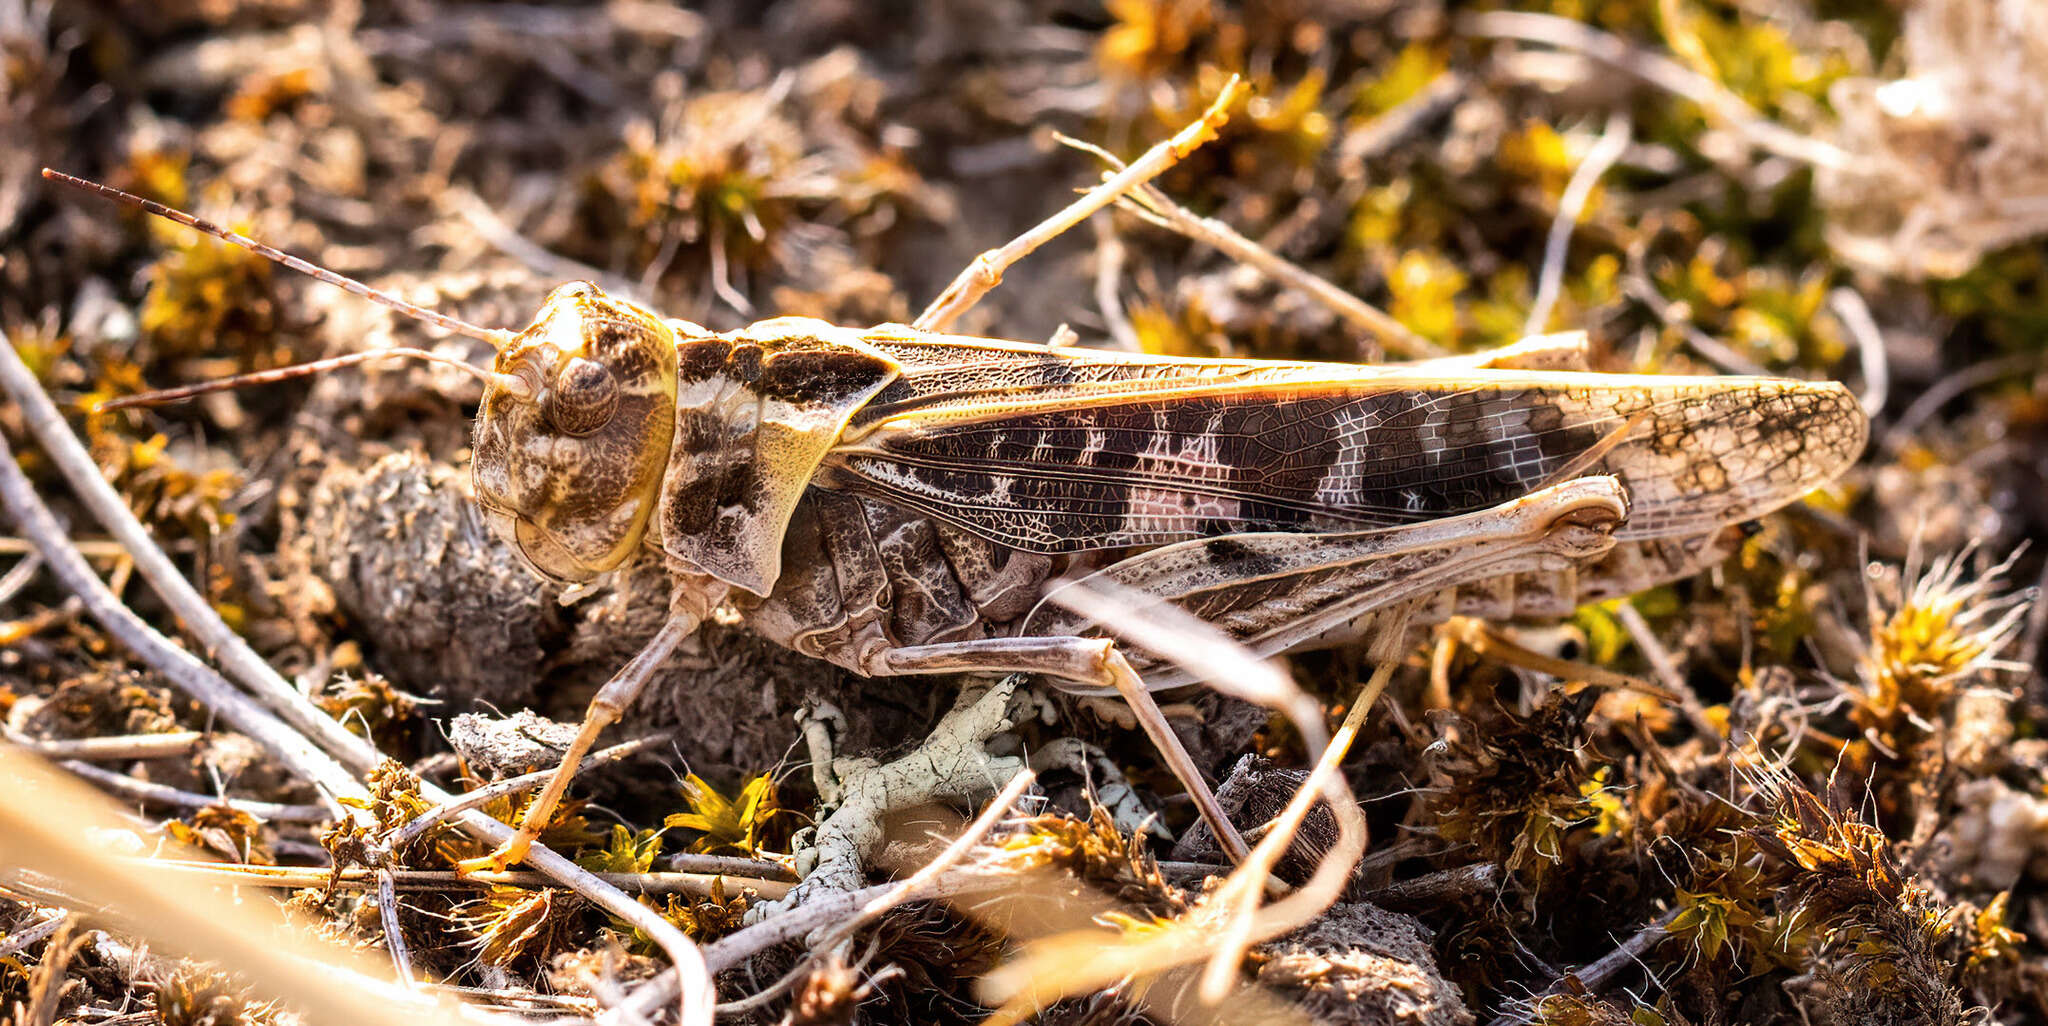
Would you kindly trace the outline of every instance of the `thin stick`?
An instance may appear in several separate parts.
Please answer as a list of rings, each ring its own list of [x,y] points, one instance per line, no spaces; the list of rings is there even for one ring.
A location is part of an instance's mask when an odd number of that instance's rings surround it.
[[[64,769],[124,798],[167,805],[200,808],[225,805],[269,822],[317,823],[329,821],[334,817],[323,806],[282,804],[252,800],[218,797],[181,790],[81,762],[72,761],[61,764]]]
[[[1454,897],[1497,887],[1500,879],[1500,868],[1496,863],[1482,862],[1440,871],[1401,881],[1368,892],[1363,896],[1377,904],[1388,906],[1404,904],[1414,907],[1423,903],[1438,904]]]
[[[2030,372],[2038,366],[2038,357],[2032,353],[2016,353],[2007,356],[1993,358],[1968,366],[1937,380],[1906,408],[1884,434],[1879,449],[1888,456],[1896,456],[1911,440],[1912,434],[1944,405],[1971,390],[1988,385],[2010,375]]]
[[[74,539],[72,545],[83,555],[90,559],[127,558],[127,551],[117,542],[105,539]],[[24,539],[12,537],[0,538],[0,555],[35,555],[39,560],[40,554],[31,543]]]
[[[1141,185],[1119,200],[1119,205],[1154,225],[1175,232],[1214,249],[1233,260],[1254,268],[1270,279],[1298,291],[1323,304],[1351,325],[1377,338],[1386,349],[1409,358],[1444,356],[1445,349],[1414,332],[1401,322],[1349,292],[1278,255],[1220,220],[1196,215],[1152,185]],[[1122,167],[1121,162],[1099,147],[1061,135],[1057,137],[1067,145],[1092,153],[1113,167]]]
[[[1569,981],[1577,981],[1587,992],[1598,993],[1614,975],[1670,935],[1668,929],[1681,910],[1674,908],[1642,927],[1627,940],[1580,972],[1570,973],[1530,999],[1531,1006],[1547,997],[1572,992],[1574,988]],[[1530,1021],[1531,1016],[1519,1010],[1505,1013],[1490,1021],[1489,1026],[1513,1026]]]
[[[792,868],[781,863],[763,859],[751,859],[733,856],[708,855],[684,852],[668,856],[665,860],[671,869],[681,872],[742,877],[749,879],[771,880],[795,883],[798,877]]]
[[[1122,171],[1003,247],[981,253],[912,324],[923,331],[942,331],[1002,281],[1004,270],[1137,186],[1161,174],[1213,137],[1228,118],[1228,110],[1246,90],[1239,77],[1234,74],[1200,118],[1167,140],[1151,148]]]
[[[45,758],[54,760],[109,761],[145,760],[187,756],[205,742],[206,734],[191,731],[49,740],[29,738],[9,730],[4,733],[5,739]]]
[[[814,951],[829,949],[849,939],[855,931],[894,907],[909,900],[909,895],[916,893],[953,867],[1001,821],[1011,807],[1036,780],[1035,774],[1028,768],[1016,774],[967,828],[933,859],[891,890],[862,905],[856,913],[829,933],[822,943],[813,946]]]
[[[43,564],[40,553],[31,550],[12,568],[0,580],[0,606],[9,602],[32,582]]]
[[[115,635],[155,667],[177,664],[188,685],[204,689],[207,697],[188,692],[267,748],[277,744],[279,758],[334,795],[365,798],[368,790],[342,767],[365,775],[384,760],[376,749],[315,706],[232,631],[190,583],[184,579],[108,483],[9,343],[0,346],[0,387],[17,402],[26,423],[82,501],[131,555],[160,598],[233,678],[304,736],[282,727],[194,657],[156,633],[105,590],[76,553],[9,455],[0,455],[0,485],[10,485],[7,505],[20,517],[23,508],[39,512],[45,527],[41,549],[54,566],[53,552],[68,553],[75,562],[67,586],[83,597],[83,589],[98,588],[110,617],[124,618],[124,632]],[[671,960],[678,975],[683,1022],[689,1026],[710,1026],[716,992],[698,947],[671,922],[553,850],[535,844],[526,863],[647,934]],[[514,836],[514,829],[472,809],[456,820],[466,834],[499,845]],[[447,791],[423,782],[421,796],[437,803],[451,799]],[[337,805],[337,819],[352,812]]]
[[[1126,249],[1116,230],[1113,219],[1093,220],[1097,241],[1096,249],[1095,300],[1111,336],[1119,349],[1131,352],[1142,352],[1142,345],[1129,316],[1118,289],[1118,280],[1125,265]]]
[[[1726,743],[1719,729],[1708,715],[1702,701],[1680,672],[1676,662],[1639,611],[1630,602],[1624,601],[1617,606],[1616,615],[1664,685],[1676,699],[1704,743],[1716,752]]]
[[[16,462],[4,438],[0,436],[0,499],[21,532],[37,544],[52,574],[86,605],[86,610],[102,627],[180,690],[202,704],[235,729],[247,735],[303,778],[322,788],[334,819],[346,818],[346,812],[333,797],[369,799],[369,792],[351,773],[233,687],[194,656],[148,626],[118,600],[77,553]],[[0,347],[0,373],[15,359],[11,347]]]
[[[880,896],[897,890],[899,885],[893,881],[850,891],[827,893],[794,908],[715,941],[705,948],[705,960],[711,972],[718,974],[741,964],[760,952],[800,938],[852,914]],[[946,873],[902,898],[903,903],[994,892],[1010,892],[1016,888],[1016,879],[1012,874],[980,872],[970,869]],[[675,997],[676,976],[665,971],[643,984],[626,999],[600,1016],[598,1022],[611,1026],[642,1023]]]
[[[1527,648],[1502,635],[1491,624],[1474,617],[1453,616],[1443,625],[1447,637],[1471,650],[1475,655],[1570,681],[1580,681],[1598,687],[1635,691],[1666,701],[1677,702],[1682,701],[1682,694],[1637,677],[1616,672],[1596,665],[1557,658]]]
[[[720,939],[706,948],[706,960],[713,972],[723,972],[768,949],[832,925],[889,895],[897,895],[895,905],[985,891],[1011,889],[1016,881],[1001,874],[964,870],[947,872],[906,891],[899,882],[884,883],[857,890],[827,894],[780,915]],[[649,982],[649,1004],[657,1005],[664,999],[655,988],[663,979]],[[621,1006],[620,1011],[630,1011],[630,1006]]]
[[[393,871],[386,869],[375,870],[380,918],[388,951],[399,982],[409,989],[417,989],[417,979],[399,918],[398,901]]]
[[[330,883],[353,888],[381,887],[380,878],[387,874],[396,888],[403,890],[440,890],[508,886],[533,888],[553,886],[556,882],[546,874],[530,871],[460,873],[452,870],[388,869],[352,868],[338,872],[324,867],[281,867],[135,857],[126,861],[146,862],[165,871],[241,885],[288,888],[325,887]],[[769,900],[780,898],[794,886],[788,882],[730,878],[720,874],[650,872],[646,873],[596,873],[595,877],[616,888],[641,894],[684,894],[701,898],[710,896],[718,882],[737,883]]]
[[[1767,369],[1699,330],[1692,322],[1683,305],[1666,298],[1651,280],[1638,269],[1633,268],[1621,278],[1623,294],[1644,303],[1661,323],[1680,332],[1695,352],[1722,372],[1747,376],[1771,376]]]
[[[1800,134],[1768,120],[1724,86],[1664,56],[1640,49],[1610,33],[1558,16],[1522,12],[1498,11],[1460,17],[1457,28],[1473,36],[1531,42],[1580,53],[1700,105],[1713,119],[1728,125],[1761,149],[1820,167],[1837,168],[1848,166],[1850,155],[1832,144]]]
[[[447,190],[442,200],[454,209],[484,241],[539,275],[561,281],[584,280],[596,283],[607,294],[652,306],[641,298],[646,294],[632,281],[555,253],[525,238],[470,189],[457,187]]]
[[[868,759],[836,760],[827,752],[814,751],[813,759],[847,773],[845,780],[820,780],[821,792],[830,795],[836,810],[818,823],[811,847],[818,857],[802,882],[771,908],[755,906],[763,927],[784,923],[828,895],[827,899],[861,889],[870,857],[886,839],[882,821],[889,811],[931,801],[949,801],[994,790],[995,780],[1007,780],[1026,768],[1020,758],[989,756],[986,750],[988,739],[1012,725],[1006,710],[1024,675],[1006,674],[987,688],[963,690],[926,739],[913,750],[883,764]],[[632,1023],[635,1009],[643,1011],[675,994],[674,973],[663,973],[641,985],[605,1019],[610,1022]],[[1014,876],[1005,879],[1013,888]]]
[[[75,619],[81,607],[76,598],[69,598],[57,607],[40,609],[26,617],[0,623],[0,647],[9,646]]]
[[[723,1003],[719,1007],[721,1012],[732,1014],[763,1003],[794,983],[816,958],[845,944],[857,930],[894,907],[904,904],[934,883],[940,875],[948,871],[991,831],[1036,778],[1030,769],[1016,773],[984,811],[935,857],[910,876],[864,903],[851,915],[822,938],[809,943],[805,956],[767,988],[746,998]]]
[[[222,666],[228,676],[250,690],[261,704],[305,736],[296,740],[303,747],[307,739],[357,774],[366,773],[381,761],[381,756],[299,693],[232,631],[158,546],[108,482],[14,350],[11,342],[0,346],[0,386],[16,402],[29,429],[84,504],[134,559],[137,569],[192,637]],[[306,777],[328,790],[340,785],[333,772],[322,769],[322,774]],[[339,776],[352,782],[337,794],[367,793],[345,773]],[[72,552],[61,530],[50,536]],[[205,667],[179,649],[192,666]],[[162,660],[144,658],[160,667]]]
[[[122,822],[103,797],[32,755],[0,745],[0,787],[11,799],[0,804],[0,835],[6,846],[6,869],[13,874],[50,879],[98,917],[107,918],[161,950],[222,964],[274,999],[280,999],[312,1026],[390,1026],[467,1021],[507,1022],[503,1018],[426,999],[391,983],[380,965],[345,947],[319,942],[305,932],[288,928],[274,902],[234,902],[229,895],[158,872],[156,863],[111,859],[95,839],[96,829],[116,827]],[[0,459],[11,470],[13,460]]]
[[[1858,399],[1866,415],[1875,418],[1887,403],[1890,384],[1888,354],[1882,333],[1859,291],[1849,286],[1841,286],[1829,291],[1829,304],[1857,344],[1864,381],[1864,390]]]
[[[1266,877],[1289,848],[1307,814],[1319,799],[1330,801],[1341,833],[1306,887],[1269,907],[1266,918],[1294,919],[1297,914],[1289,905],[1301,906],[1306,918],[1312,918],[1334,901],[1362,852],[1366,841],[1364,821],[1340,771],[1341,763],[1363,725],[1367,712],[1384,691],[1399,660],[1383,659],[1330,739],[1307,778],[1243,868]],[[1254,933],[1261,917],[1256,914],[1257,889],[1244,887],[1238,912],[1226,927],[1223,941],[1204,972],[1201,992],[1213,1002],[1227,994],[1250,947],[1259,939]],[[1405,631],[1405,616],[1395,632]],[[1336,868],[1342,876],[1325,871]]]
[[[483,328],[451,316],[421,307],[277,249],[214,223],[156,202],[104,185],[43,167],[41,174],[44,179],[59,182],[136,208],[234,244],[289,268],[358,296],[386,306],[412,318],[436,325],[450,331],[488,342],[501,350],[513,339],[514,333],[498,329]]]
[[[719,1011],[729,1015],[763,1004],[796,982],[815,959],[844,945],[858,929],[893,908],[906,903],[935,884],[940,876],[950,870],[995,827],[1036,778],[1033,770],[1025,769],[1014,775],[983,812],[935,857],[910,876],[861,905],[854,914],[820,940],[809,943],[806,955],[768,987],[748,997],[720,1004]]]
[[[1378,339],[1384,348],[1402,357],[1425,358],[1445,355],[1446,349],[1420,335],[1395,318],[1349,292],[1272,252],[1219,220],[1194,215],[1155,188],[1146,187],[1126,208],[1141,204],[1159,216],[1151,221],[1218,250],[1232,259],[1247,264],[1281,284],[1297,290],[1324,304],[1341,318]]]
[[[1200,916],[1205,910],[1225,915],[1220,942],[1209,945],[1209,965],[1202,978],[1198,994],[1211,1003],[1221,1000],[1235,984],[1243,952],[1252,944],[1300,925],[1326,909],[1340,894],[1366,844],[1366,823],[1338,766],[1318,705],[1282,673],[1221,632],[1171,604],[1097,581],[1056,592],[1052,600],[1152,652],[1169,655],[1211,686],[1276,709],[1290,718],[1317,764],[1290,803],[1246,860],[1189,915]],[[1303,887],[1262,910],[1257,908],[1278,858],[1290,847],[1302,818],[1318,800],[1331,803],[1339,836]],[[1129,946],[1092,967],[1104,974],[1142,966],[1154,970],[1203,956],[1201,951],[1186,951],[1187,937],[1165,930],[1155,937]],[[1367,706],[1382,691],[1395,663],[1386,659],[1359,702]],[[1015,985],[1029,961],[1006,967],[1019,969],[1006,982]],[[1403,615],[1394,635],[1406,629]],[[1063,990],[1077,981],[1061,980]]]
[[[1525,323],[1524,336],[1532,336],[1543,332],[1560,293],[1573,228],[1590,199],[1593,188],[1625,151],[1631,139],[1631,122],[1625,109],[1618,109],[1611,113],[1601,134],[1569,179],[1547,235],[1538,291]]]
[[[1446,69],[1438,74],[1416,94],[1378,115],[1357,130],[1346,132],[1337,150],[1339,174],[1363,178],[1365,163],[1387,153],[1431,121],[1449,112],[1462,97],[1470,82],[1468,75],[1454,69]]]

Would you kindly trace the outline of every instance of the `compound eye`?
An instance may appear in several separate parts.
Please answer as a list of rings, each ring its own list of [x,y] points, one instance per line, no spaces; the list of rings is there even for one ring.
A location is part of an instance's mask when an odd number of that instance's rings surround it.
[[[548,400],[547,415],[557,429],[572,436],[584,436],[596,432],[609,423],[618,405],[619,387],[614,375],[602,364],[580,357],[570,360],[559,375]]]

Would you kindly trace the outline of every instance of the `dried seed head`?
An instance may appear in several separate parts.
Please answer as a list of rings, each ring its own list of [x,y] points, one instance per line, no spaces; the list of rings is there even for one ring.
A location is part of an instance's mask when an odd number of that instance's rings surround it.
[[[1779,893],[1781,927],[1791,948],[1803,948],[1816,979],[1823,984],[1820,1007],[1840,1022],[1912,1022],[1959,1026],[1964,1021],[1961,1000],[1949,984],[1950,968],[1943,960],[1947,928],[1934,898],[1899,862],[1885,833],[1850,814],[1837,800],[1825,804],[1782,769],[1753,771],[1752,786],[1772,807],[1772,824],[1745,832],[1763,850],[1782,881]]]
[[[1912,553],[1896,588],[1869,587],[1870,645],[1860,669],[1863,687],[1854,716],[1865,729],[1888,733],[1910,723],[1924,730],[1938,717],[1966,680],[1986,671],[2016,668],[1999,657],[2018,632],[2034,598],[2030,591],[2006,591],[2005,575],[2012,565],[2012,556],[1971,580],[1964,579],[1972,549],[1968,548],[1920,568],[1918,552]]]

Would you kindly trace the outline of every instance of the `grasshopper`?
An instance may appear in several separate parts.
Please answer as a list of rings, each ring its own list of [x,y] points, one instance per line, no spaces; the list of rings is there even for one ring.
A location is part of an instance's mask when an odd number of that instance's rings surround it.
[[[579,283],[558,286],[523,330],[486,329],[406,302],[161,204],[47,170],[44,174],[224,239],[428,323],[490,342],[497,354],[489,370],[416,349],[377,350],[122,400],[122,405],[162,401],[397,355],[455,364],[484,381],[471,465],[474,496],[490,526],[540,578],[583,586],[650,552],[674,580],[669,618],[647,647],[598,692],[575,742],[513,841],[470,868],[517,862],[564,792],[576,764],[683,640],[722,605],[760,636],[863,675],[1031,672],[1073,692],[1121,694],[1183,782],[1227,851],[1244,848],[1149,694],[1190,679],[1157,653],[1127,652],[1057,600],[1061,582],[1108,583],[1178,605],[1264,656],[1375,635],[1450,616],[1547,617],[1693,574],[1734,550],[1740,526],[1835,478],[1862,452],[1868,419],[1841,384],[1765,378],[1591,374],[1581,336],[1542,336],[1493,353],[1381,366],[1151,356],[970,337],[899,325],[858,328],[784,317],[719,334]]]

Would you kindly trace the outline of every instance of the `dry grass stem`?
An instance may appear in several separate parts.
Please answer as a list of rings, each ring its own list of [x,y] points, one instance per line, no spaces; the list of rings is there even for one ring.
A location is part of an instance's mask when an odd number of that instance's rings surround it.
[[[504,886],[532,888],[556,885],[556,881],[539,872],[521,871],[463,873],[451,870],[385,869],[330,869],[227,864],[214,862],[155,859],[127,859],[151,864],[161,871],[189,877],[281,888],[325,887],[331,885],[350,888],[376,887],[381,879],[388,878],[397,889],[411,891],[495,887]],[[785,896],[793,885],[783,881],[751,879],[712,874],[672,872],[594,873],[597,878],[621,890],[642,894],[681,894],[702,898],[711,896],[715,887],[723,885],[732,890],[751,890],[770,900]]]
[[[334,795],[363,794],[348,770],[323,765],[305,748],[312,747],[360,774],[376,764],[374,758],[351,764],[346,755],[361,751],[356,740],[342,725],[319,710],[263,661],[244,639],[233,632],[163,552],[107,480],[17,354],[11,340],[0,346],[0,388],[16,402],[30,431],[79,497],[128,553],[143,576],[204,649],[223,665],[229,677],[249,690],[267,709],[292,727],[290,731],[270,731],[268,739],[236,722],[236,727],[271,745],[288,762],[297,762],[309,778]],[[51,521],[51,532],[40,539],[45,559],[56,565],[49,546],[60,543],[72,552],[67,536]],[[90,575],[80,556],[72,576]],[[79,581],[66,581],[77,594]]]
[[[1678,665],[1639,610],[1630,602],[1621,602],[1615,608],[1615,617],[1624,627],[1667,690],[1666,699],[1677,702],[1704,742],[1717,750],[1724,745],[1720,730],[1708,715],[1704,704],[1685,678]]]
[[[1151,184],[1141,184],[1117,200],[1118,205],[1156,226],[1173,231],[1255,269],[1272,280],[1317,300],[1350,324],[1377,339],[1389,351],[1409,359],[1443,356],[1443,348],[1419,335],[1389,315],[1347,291],[1285,259],[1221,221],[1196,215]],[[1094,155],[1121,173],[1127,167],[1111,153],[1093,144],[1063,135],[1055,136],[1064,144]]]
[[[1572,232],[1600,180],[1626,150],[1631,140],[1632,125],[1626,110],[1617,110],[1610,114],[1601,133],[1573,173],[1559,202],[1558,210],[1547,234],[1537,291],[1524,326],[1523,335],[1534,336],[1545,331],[1562,288]]]
[[[896,890],[879,896],[864,905],[852,916],[812,946],[814,953],[831,949],[847,942],[858,929],[889,910],[909,900],[907,896],[918,892],[959,863],[1011,811],[1012,807],[1036,781],[1036,775],[1027,768],[1014,775],[983,811],[933,859],[901,882]]]
[[[1527,999],[1491,1021],[1488,1026],[1515,1026],[1528,1022],[1542,1007],[1543,999],[1554,995],[1599,993],[1617,973],[1640,962],[1651,949],[1669,936],[1668,928],[1681,912],[1673,908],[1635,932],[1613,950],[1580,970],[1569,973],[1544,991]]]
[[[1524,12],[1497,11],[1462,16],[1457,23],[1461,31],[1474,36],[1534,43],[1579,53],[1695,103],[1760,149],[1819,167],[1840,167],[1853,159],[1833,144],[1794,132],[1761,116],[1754,108],[1720,84],[1667,57],[1634,46],[1619,37],[1584,24],[1553,15]]]
[[[18,400],[29,425],[74,488],[112,534],[123,542],[160,596],[244,685],[268,699],[290,727],[257,707],[204,664],[142,623],[95,578],[21,473],[4,441],[0,439],[0,495],[24,532],[37,541],[52,569],[115,636],[235,727],[265,745],[331,795],[367,801],[368,792],[344,764],[367,771],[383,759],[371,746],[321,711],[252,650],[174,568],[106,481],[9,344],[0,347],[0,387]],[[536,844],[526,863],[653,936],[683,974],[683,1021],[691,1026],[709,1026],[716,995],[696,945],[660,915],[558,854]],[[456,819],[463,829],[497,844],[512,838],[514,828],[471,810]],[[452,797],[429,786],[422,789],[431,801],[444,802]],[[319,740],[317,747],[294,727]]]
[[[1149,150],[1123,170],[1003,247],[980,254],[912,324],[925,331],[943,331],[1002,281],[1004,270],[1136,187],[1158,176],[1205,142],[1212,139],[1246,89],[1239,76],[1233,75],[1198,120]]]
[[[1870,416],[1877,417],[1888,403],[1891,389],[1889,357],[1885,340],[1861,292],[1849,286],[1842,286],[1829,291],[1828,306],[1842,322],[1855,343],[1864,382],[1864,389],[1859,395],[1859,403]]]
[[[186,731],[152,734],[47,740],[24,737],[9,731],[4,739],[46,759],[90,761],[120,761],[177,758],[188,756],[204,744],[207,736],[198,732]]]
[[[1057,592],[1054,600],[1141,648],[1172,658],[1205,684],[1242,695],[1253,695],[1291,719],[1319,764],[1290,806],[1241,866],[1185,915],[1151,933],[1105,947],[1098,933],[1055,935],[1028,944],[1023,955],[982,979],[981,990],[1004,1005],[991,1022],[1013,1023],[1063,997],[1087,993],[1128,977],[1153,975],[1176,966],[1208,959],[1211,967],[1201,982],[1200,996],[1212,1004],[1233,991],[1242,954],[1251,943],[1284,933],[1313,917],[1336,899],[1365,845],[1365,824],[1334,760],[1325,760],[1325,733],[1316,704],[1283,675],[1205,623],[1144,596],[1084,580]],[[1329,800],[1339,824],[1339,839],[1302,889],[1261,910],[1256,903],[1266,892],[1271,866],[1292,841],[1302,815],[1314,801]],[[1383,687],[1390,664],[1374,677]]]
[[[229,684],[199,660],[144,623],[114,596],[68,543],[68,539],[15,462],[11,448],[0,437],[0,497],[20,530],[40,545],[51,572],[85,603],[89,614],[144,661],[236,729],[248,735],[325,792],[331,802],[334,797],[367,798],[368,793],[352,774]],[[9,367],[22,370],[10,347],[0,345],[0,382],[6,382]],[[347,816],[340,805],[331,805],[336,819]]]
[[[121,828],[104,799],[26,753],[0,748],[0,780],[14,800],[0,805],[0,861],[10,872],[33,871],[61,881],[65,888],[118,918],[120,928],[145,938],[159,949],[229,965],[318,1026],[369,1026],[499,1020],[479,1013],[458,1014],[443,1004],[419,999],[381,975],[378,966],[354,953],[318,944],[289,927],[272,907],[259,903],[239,903],[208,889],[191,887],[147,864],[108,858],[90,831]]]
[[[269,822],[318,823],[330,821],[334,816],[326,807],[317,805],[296,805],[212,796],[181,790],[81,762],[61,763],[65,770],[125,799],[192,808],[225,805]]]
[[[401,913],[393,871],[379,868],[375,873],[378,909],[385,942],[394,970],[400,983],[409,989],[417,989],[417,978],[401,921]]]
[[[416,817],[381,842],[386,851],[402,851],[429,831],[460,813],[480,808],[494,801],[535,790],[547,784],[556,772],[551,768],[491,782],[454,796]],[[666,745],[672,738],[672,732],[662,732],[607,747],[587,754],[574,769],[575,775]]]

